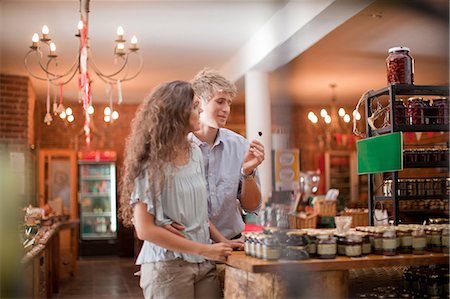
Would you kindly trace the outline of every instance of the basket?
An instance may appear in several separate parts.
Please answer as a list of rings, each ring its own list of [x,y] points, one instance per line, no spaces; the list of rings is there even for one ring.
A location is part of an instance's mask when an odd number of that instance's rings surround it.
[[[312,214],[308,216],[302,216],[304,217],[299,216],[302,214],[298,213],[294,213],[296,214],[291,213],[290,215],[289,213],[289,228],[293,229],[312,228],[316,228],[317,226],[317,214]]]
[[[336,216],[336,200],[335,200],[316,199],[314,203],[314,211],[317,215],[322,216]]]
[[[343,216],[351,216],[352,218],[352,223],[351,227],[353,228],[359,226],[368,226],[368,211],[344,211],[340,214]]]

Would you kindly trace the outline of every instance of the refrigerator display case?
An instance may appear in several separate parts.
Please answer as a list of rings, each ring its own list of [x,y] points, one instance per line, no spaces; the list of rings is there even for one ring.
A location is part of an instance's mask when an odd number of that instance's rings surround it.
[[[116,177],[115,152],[86,152],[78,154],[79,186],[80,235],[80,255],[96,255],[113,254],[115,250],[115,246],[117,238],[117,217],[116,194]]]

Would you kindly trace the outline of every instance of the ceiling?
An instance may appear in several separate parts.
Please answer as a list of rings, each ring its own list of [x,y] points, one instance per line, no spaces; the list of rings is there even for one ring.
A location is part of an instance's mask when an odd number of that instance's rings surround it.
[[[176,79],[189,80],[203,67],[208,66],[218,69],[237,82],[241,95],[237,101],[243,101],[243,76],[249,69],[260,69],[270,72],[274,90],[272,103],[288,102],[303,105],[329,103],[331,92],[330,83],[337,83],[336,94],[339,103],[353,105],[365,90],[386,86],[384,62],[389,48],[400,45],[409,47],[415,60],[415,84],[449,84],[449,25],[448,18],[449,4],[447,0],[409,1],[333,0],[272,1],[268,0],[226,1],[213,0],[191,1],[159,1],[155,0],[125,1],[92,0],[90,4],[89,33],[94,62],[106,73],[112,71],[115,65],[113,50],[116,29],[119,24],[125,29],[125,38],[129,40],[134,33],[138,38],[140,49],[144,59],[144,69],[136,79],[122,84],[124,103],[139,103],[153,87],[162,82]],[[0,73],[27,75],[23,59],[31,43],[31,36],[45,24],[50,27],[50,35],[57,46],[59,68],[63,70],[76,58],[78,42],[74,36],[79,18],[79,2],[70,0],[31,1],[17,0],[1,0],[0,5]],[[263,53],[245,52],[262,33],[263,29],[278,25],[284,22],[278,36],[263,39],[263,44],[255,49],[268,49]],[[94,76],[94,102],[106,102],[105,85]],[[64,100],[77,101],[77,79],[64,87]],[[46,100],[46,82],[31,79],[40,101]]]

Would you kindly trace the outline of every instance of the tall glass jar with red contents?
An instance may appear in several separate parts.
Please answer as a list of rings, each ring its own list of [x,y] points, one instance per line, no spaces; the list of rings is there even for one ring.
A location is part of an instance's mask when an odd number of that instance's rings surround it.
[[[401,46],[399,47],[394,47],[389,49],[389,54],[386,60],[387,76],[387,80],[388,84],[396,83],[399,84],[413,84],[414,59],[409,55],[410,49],[406,47]]]

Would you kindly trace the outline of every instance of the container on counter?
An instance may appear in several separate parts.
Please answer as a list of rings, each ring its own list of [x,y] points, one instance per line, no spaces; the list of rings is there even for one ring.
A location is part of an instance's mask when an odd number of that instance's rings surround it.
[[[307,250],[310,257],[316,257],[317,253],[317,233],[311,233],[309,234],[308,234],[310,241],[307,247]]]
[[[441,229],[438,227],[433,227],[431,231],[431,251],[434,252],[438,252],[438,253],[442,251],[441,246],[441,237],[442,229]]]
[[[336,258],[337,248],[336,242],[336,238],[331,235],[325,234],[321,235],[317,235],[317,257],[320,259],[332,259]]]
[[[382,255],[383,253],[383,231],[380,229],[376,229],[373,234],[373,246],[372,246],[374,255],[375,254]]]
[[[362,238],[360,235],[354,234],[349,234],[346,236],[345,245],[345,255],[349,257],[361,257],[362,253]]]
[[[280,245],[276,236],[272,235],[267,235],[263,238],[262,251],[262,258],[266,260],[277,260],[279,259],[281,254],[281,250]]]
[[[363,233],[361,234],[362,238],[362,255],[367,255],[371,253],[371,244],[370,239],[368,234]]]
[[[292,231],[288,231],[286,234],[286,239],[285,244],[289,246],[302,246],[306,247],[309,243],[310,240],[305,231],[301,230],[296,230]]]
[[[263,252],[262,249],[264,240],[266,235],[264,234],[258,234],[255,238],[255,257],[260,258],[262,258],[263,254],[261,253]]]
[[[244,251],[246,255],[250,255],[250,244],[251,234],[253,233],[248,232],[243,234],[244,238]]]
[[[401,46],[397,47],[390,48],[388,52],[388,56],[386,59],[387,76],[387,80],[388,84],[394,84],[392,83],[403,84],[413,84],[414,61],[410,54],[410,49],[406,47]]]
[[[447,227],[442,229],[441,238],[442,252],[448,254],[449,252],[449,245],[450,247],[449,240],[449,228]]]
[[[286,247],[283,251],[283,256],[281,256],[285,259],[292,260],[301,260],[308,259],[309,257],[306,246],[286,246]]]
[[[400,242],[400,252],[405,253],[412,253],[412,245],[413,241],[412,232],[410,229],[406,228],[401,228],[397,233],[397,237],[399,238]]]
[[[346,255],[345,251],[346,241],[346,234],[335,234],[335,236],[337,240],[336,242],[337,246],[337,255],[344,256]]]
[[[412,240],[413,254],[416,255],[421,255],[425,254],[425,252],[427,245],[427,238],[424,229],[420,228],[419,228],[412,231]]]
[[[382,242],[383,250],[383,255],[388,256],[392,256],[396,255],[397,245],[397,239],[396,234],[394,229],[387,229],[387,230],[383,232]]]

